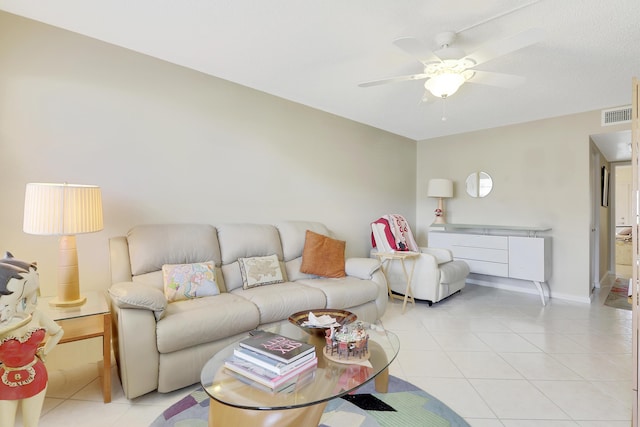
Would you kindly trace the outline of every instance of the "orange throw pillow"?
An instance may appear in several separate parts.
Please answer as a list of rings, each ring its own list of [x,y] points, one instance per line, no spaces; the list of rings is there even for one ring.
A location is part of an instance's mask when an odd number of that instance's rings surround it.
[[[345,250],[346,242],[338,240],[307,230],[305,238],[305,243],[302,256],[302,262],[300,270],[303,273],[332,278],[346,277],[345,268]]]

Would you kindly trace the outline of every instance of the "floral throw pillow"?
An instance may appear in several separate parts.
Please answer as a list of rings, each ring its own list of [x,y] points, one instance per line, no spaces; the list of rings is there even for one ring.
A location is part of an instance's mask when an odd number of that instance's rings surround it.
[[[215,267],[213,262],[202,262],[204,263],[182,264],[166,264],[162,266],[165,298],[170,302],[191,299],[201,297],[218,295],[220,292],[215,277]]]
[[[284,282],[284,276],[276,254],[268,256],[245,258],[239,258],[238,261],[241,273],[243,284],[243,289],[247,289],[258,286]]]

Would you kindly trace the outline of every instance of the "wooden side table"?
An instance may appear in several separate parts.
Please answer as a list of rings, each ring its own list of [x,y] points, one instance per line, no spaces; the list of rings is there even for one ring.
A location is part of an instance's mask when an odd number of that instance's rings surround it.
[[[402,313],[404,313],[406,306],[408,300],[415,305],[415,300],[412,293],[411,286],[416,261],[420,254],[419,252],[401,251],[399,252],[378,252],[374,254],[381,262],[382,271],[385,276],[387,283],[389,297],[391,300],[396,299],[403,300]],[[404,296],[393,294],[389,283],[389,279],[387,274],[388,268],[384,268],[395,260],[400,261],[406,281],[406,286]],[[412,260],[410,272],[408,272],[406,267],[405,260],[410,259]]]
[[[82,306],[72,307],[51,307],[48,302],[53,297],[41,297],[38,302],[38,309],[45,313],[63,328],[64,334],[59,344],[98,337],[102,337],[103,343],[103,361],[102,382],[104,403],[111,403],[111,315],[107,299],[103,293],[90,291],[82,293],[88,299]]]

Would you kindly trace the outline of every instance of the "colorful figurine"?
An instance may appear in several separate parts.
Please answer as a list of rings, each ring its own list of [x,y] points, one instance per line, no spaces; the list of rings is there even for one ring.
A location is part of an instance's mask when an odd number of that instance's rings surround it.
[[[345,325],[337,332],[335,332],[333,340],[337,342],[331,350],[332,355],[334,350],[336,350],[339,358],[364,358],[368,353],[368,341],[369,337],[362,323],[358,322],[355,326],[350,328]]]
[[[0,426],[14,426],[18,407],[22,410],[23,426],[34,427],[38,424],[48,382],[48,376],[43,359],[60,340],[63,334],[62,328],[46,315],[37,309],[37,297],[39,286],[39,278],[36,264],[16,259],[8,252],[0,263]],[[49,334],[45,346],[40,345]]]

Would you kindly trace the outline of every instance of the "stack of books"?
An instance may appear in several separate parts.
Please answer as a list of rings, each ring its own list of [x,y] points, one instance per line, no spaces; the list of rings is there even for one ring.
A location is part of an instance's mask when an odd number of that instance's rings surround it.
[[[272,391],[278,392],[287,391],[306,383],[314,377],[318,361],[314,346],[303,342],[265,331],[254,331],[250,337],[240,342],[238,347],[234,351],[234,355],[225,361],[225,367],[233,373],[239,379],[248,379]]]

